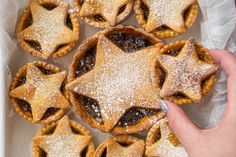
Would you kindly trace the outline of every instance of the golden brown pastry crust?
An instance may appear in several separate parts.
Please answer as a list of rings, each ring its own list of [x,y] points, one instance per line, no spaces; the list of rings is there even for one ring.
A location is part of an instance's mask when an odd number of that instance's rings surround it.
[[[118,26],[113,28],[108,28],[105,30],[100,32],[94,36],[86,40],[79,48],[77,52],[73,57],[73,61],[70,67],[70,71],[68,77],[68,82],[70,83],[76,79],[76,75],[75,73],[78,60],[80,60],[90,48],[97,44],[99,37],[100,36],[108,34],[114,32],[120,31],[124,32],[128,32],[139,35],[139,34],[150,40],[153,43],[158,45],[158,44],[162,43],[159,39],[155,38],[152,34],[147,33],[140,29],[136,29],[130,26]],[[152,124],[160,118],[164,116],[163,112],[158,112],[154,115],[145,117],[140,120],[139,123],[133,126],[128,126],[124,127],[116,125],[110,132],[110,133],[115,134],[126,134],[130,133],[137,132],[150,128]],[[76,98],[76,94],[75,96],[72,92],[68,92],[70,93],[70,100],[74,107],[75,112],[84,120],[88,123],[93,127],[98,129],[104,132],[106,132],[106,128],[95,119],[90,116],[87,112],[81,102],[79,102]]]
[[[32,157],[43,157],[42,155],[43,151],[36,143],[37,139],[35,138],[42,136],[50,134],[52,134],[60,121],[60,120],[57,121],[52,123],[45,126],[39,130],[33,140],[32,149]],[[81,135],[85,136],[90,137],[92,136],[88,130],[80,124],[77,122],[71,119],[69,119],[69,124],[73,129],[74,131],[78,132],[79,135]],[[87,152],[85,157],[93,157],[95,150],[93,141],[92,140],[89,142],[89,146],[88,144],[86,153]],[[69,117],[65,116],[62,119],[66,117],[67,118]]]
[[[188,156],[185,150],[176,137],[173,133],[168,126],[168,122],[167,118],[164,118],[160,120],[155,124],[154,124],[148,133],[146,140],[146,150],[145,155],[148,157],[152,157],[158,155],[161,157],[173,157],[171,156],[180,157],[186,157]]]
[[[66,110],[62,109],[61,109],[51,116],[48,117],[48,118],[41,120],[37,122],[33,122],[32,114],[30,112],[26,111],[21,107],[17,98],[11,97],[10,96],[11,104],[15,110],[20,116],[29,121],[33,123],[36,123],[47,124],[54,121],[58,120],[60,118],[65,114]],[[27,70],[28,64],[27,64],[23,66],[23,67],[19,69],[12,81],[10,88],[10,92],[17,87],[18,83],[19,83],[20,79],[26,77]],[[49,71],[53,72],[54,73],[58,73],[62,71],[57,67],[51,64],[47,64],[46,62],[38,61],[34,61],[33,63],[36,67],[40,67]],[[64,80],[62,87],[63,91],[63,95],[68,98],[66,90],[64,89],[66,82],[66,80]]]
[[[75,46],[77,42],[79,39],[79,31],[80,29],[79,22],[75,13],[71,12],[70,13],[68,9],[68,15],[70,19],[72,27],[73,27],[72,34],[75,34],[73,35],[77,38],[70,41],[69,41],[63,45],[53,53],[52,51],[50,55],[43,55],[42,50],[38,50],[34,48],[26,42],[24,38],[25,38],[22,32],[31,25],[32,25],[33,22],[31,18],[32,14],[30,7],[29,5],[23,12],[21,16],[19,18],[16,27],[16,32],[18,39],[20,45],[24,51],[30,54],[35,57],[38,57],[44,59],[52,59],[60,57],[65,55],[71,51]],[[59,0],[37,0],[38,4],[42,5],[45,4],[54,5],[58,6],[63,1]],[[66,24],[66,19],[65,21],[65,26]],[[62,45],[57,45],[60,46]]]
[[[93,16],[89,17],[90,16],[84,16],[80,13],[82,5],[79,2],[79,0],[73,0],[73,4],[76,10],[78,16],[84,20],[87,23],[96,27],[100,27],[102,28],[112,26],[114,26],[120,23],[126,18],[127,18],[132,10],[133,6],[133,0],[126,0],[125,4],[126,6],[124,10],[119,15],[112,17],[114,15],[110,14],[109,18],[112,19],[113,22],[111,23],[106,20],[104,21],[96,21]],[[116,1],[117,4],[111,4],[118,7],[122,7],[123,6],[119,6],[120,1]],[[100,12],[102,12],[104,10],[101,8]],[[109,3],[109,1],[105,3],[105,4]],[[108,7],[108,5],[105,5],[105,7]]]
[[[144,152],[144,141],[135,137],[130,136],[126,135],[122,135],[124,136],[111,137],[102,142],[98,147],[95,152],[94,157],[103,157],[102,155],[105,149],[107,149],[107,154],[111,155],[111,154],[116,157],[123,157],[122,155],[123,153],[127,156],[131,157],[131,155],[138,157],[139,157],[143,156]],[[121,143],[129,146],[124,147],[124,152],[120,152],[118,151],[122,151],[122,147],[119,146],[119,143]],[[132,148],[132,145],[136,145],[134,146]],[[110,150],[111,148],[112,146],[112,151]],[[109,155],[108,157],[110,157]],[[117,148],[118,147],[120,148]]]
[[[205,96],[211,89],[216,81],[217,75],[216,77],[216,72],[207,77],[204,81],[201,87],[201,92],[202,96]],[[166,54],[171,50],[179,50],[184,47],[189,40],[192,40],[190,39],[188,40],[184,40],[173,42],[169,44],[164,46],[160,51],[161,54]],[[195,44],[197,54],[202,56],[204,58],[204,62],[214,65],[215,64],[209,53],[209,50],[198,43]],[[175,96],[170,96],[172,97],[165,98],[177,104],[189,104],[194,102],[193,100],[187,97],[181,97],[179,98]],[[160,63],[157,63],[157,67],[155,68],[159,69],[160,67]],[[163,67],[162,69],[164,70]],[[159,75],[158,77],[160,77]]]
[[[196,0],[196,3],[190,6],[186,15],[185,15],[186,17],[184,22],[187,29],[184,31],[186,31],[191,28],[197,16],[198,12],[198,5]],[[144,17],[144,13],[142,7],[142,0],[135,0],[134,7],[134,12],[135,10],[137,20],[140,25],[145,29],[146,29],[147,21]],[[183,33],[179,33],[171,29],[159,30],[155,30],[150,33],[152,33],[156,36],[162,38],[171,38],[182,34]]]

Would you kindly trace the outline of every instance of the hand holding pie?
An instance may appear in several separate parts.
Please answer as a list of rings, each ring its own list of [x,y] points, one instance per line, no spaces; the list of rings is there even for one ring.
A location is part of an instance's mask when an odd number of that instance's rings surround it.
[[[236,65],[236,57],[231,53],[226,51],[216,50],[211,50],[210,53],[214,60],[219,63],[228,76],[228,83],[227,87],[228,97],[228,103],[224,114],[222,118],[219,123],[215,126],[211,128],[203,130],[197,127],[178,106],[170,102],[166,102],[168,108],[167,115],[170,127],[173,131],[180,142],[186,149],[190,157],[210,157],[208,156],[220,157],[225,156],[230,157],[234,157],[236,152],[235,150],[236,140],[236,136],[235,131],[236,127],[235,123],[236,115],[236,110],[235,106],[236,102],[236,82],[235,84],[236,77],[236,73],[235,69]]]

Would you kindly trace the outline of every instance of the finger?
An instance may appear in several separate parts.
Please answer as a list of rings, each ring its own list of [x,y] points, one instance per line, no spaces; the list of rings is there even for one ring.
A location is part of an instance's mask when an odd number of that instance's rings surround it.
[[[199,141],[199,137],[201,134],[201,132],[199,128],[191,121],[180,107],[173,103],[166,101],[167,106],[168,108],[167,112],[167,116],[169,123],[170,128],[171,128],[180,142],[187,150],[191,149],[192,145],[197,142],[198,139]]]
[[[223,50],[210,50],[210,54],[215,61],[220,64],[220,65],[229,77],[229,75],[236,75],[236,56],[235,56],[231,53],[227,51]]]
[[[236,117],[236,114],[236,77],[236,57],[231,53],[227,51],[215,50],[211,50],[210,53],[212,57],[216,62],[220,64],[223,69],[226,73],[228,77],[227,82],[228,103],[227,110],[226,108],[226,113],[229,112],[235,114]]]

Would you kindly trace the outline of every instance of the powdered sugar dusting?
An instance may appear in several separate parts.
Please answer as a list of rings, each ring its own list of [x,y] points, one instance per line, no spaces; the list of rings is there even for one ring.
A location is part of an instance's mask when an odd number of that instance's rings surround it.
[[[68,102],[64,96],[61,93],[60,89],[63,81],[64,81],[66,74],[65,72],[62,72],[51,75],[44,75],[34,64],[30,63],[27,68],[26,83],[12,90],[10,94],[14,97],[27,101],[30,105],[32,110],[33,119],[36,123],[37,122],[41,119],[47,110],[47,109],[51,107],[58,108],[62,108],[64,109],[68,107]]]
[[[188,155],[185,149],[178,141],[175,136],[170,129],[167,124],[167,120],[163,119],[158,122],[160,124],[159,128],[151,128],[154,129],[160,129],[160,139],[156,141],[153,145],[147,148],[147,153],[146,151],[147,156],[151,156],[170,157],[188,157]]]
[[[87,145],[88,146],[91,141],[91,139],[90,135],[81,135],[77,133],[72,132],[68,117],[64,116],[59,122],[54,132],[50,135],[36,136],[34,140],[35,143],[42,149],[47,153],[47,156],[52,157],[78,157],[84,149]]]
[[[129,1],[131,0],[85,0],[80,11],[80,15],[84,17],[88,16],[92,16],[97,14],[102,16],[109,24],[114,25],[116,24],[116,20],[118,15],[119,9],[124,5],[131,2]]]
[[[208,76],[212,74],[217,70],[217,66],[216,65],[207,63],[198,59],[197,53],[195,47],[196,43],[194,39],[190,39],[182,49],[180,53],[177,57],[173,57],[169,55],[163,55],[157,58],[163,68],[167,71],[168,75],[165,81],[160,94],[161,94],[162,97],[174,96],[173,95],[179,92],[185,94],[193,100],[197,102],[201,99],[201,81]]]
[[[150,32],[157,28],[158,27],[165,25],[166,25],[174,30],[178,31],[177,32],[181,29],[184,29],[185,25],[184,24],[183,14],[185,10],[186,9],[191,5],[195,3],[195,0],[183,0],[179,1],[175,0],[145,0],[150,9],[149,8],[150,15],[148,19],[148,24],[147,26]],[[154,23],[149,21],[155,21],[156,26],[152,26],[153,24]]]
[[[108,120],[115,125],[116,123],[125,112],[128,108],[135,106],[144,107],[144,108],[152,105],[152,107],[158,109],[158,95],[153,87],[151,80],[150,62],[154,62],[156,54],[154,49],[148,51],[142,50],[132,53],[128,54],[124,52],[120,49],[116,47],[113,43],[104,37],[98,43],[98,47],[96,63],[94,68],[91,72],[86,75],[82,76],[82,80],[79,81],[74,91],[80,94],[86,95],[97,100],[100,106],[103,118]]]
[[[30,7],[31,9],[33,20],[33,24],[27,28],[23,31],[24,38],[27,40],[36,41],[40,43],[42,53],[46,58],[55,50],[57,46],[61,44],[65,44],[75,40],[77,40],[76,34],[66,26],[65,21],[67,14],[68,11],[67,4],[63,3],[59,3],[59,5],[55,8],[51,10],[48,10],[34,1],[31,1]]]

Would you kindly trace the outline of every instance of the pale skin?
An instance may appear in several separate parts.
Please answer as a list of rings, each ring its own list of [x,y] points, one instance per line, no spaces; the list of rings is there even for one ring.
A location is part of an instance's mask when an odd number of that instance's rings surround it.
[[[217,125],[211,129],[203,130],[199,128],[189,119],[181,108],[175,104],[170,102],[166,101],[166,104],[168,108],[167,113],[167,117],[169,121],[169,125],[170,127],[176,135],[180,142],[186,149],[190,157],[236,157],[236,57],[232,54],[230,52],[218,50],[211,50],[210,53],[212,57],[221,67],[227,74],[227,89],[228,95],[227,97],[228,103],[223,117]]]

